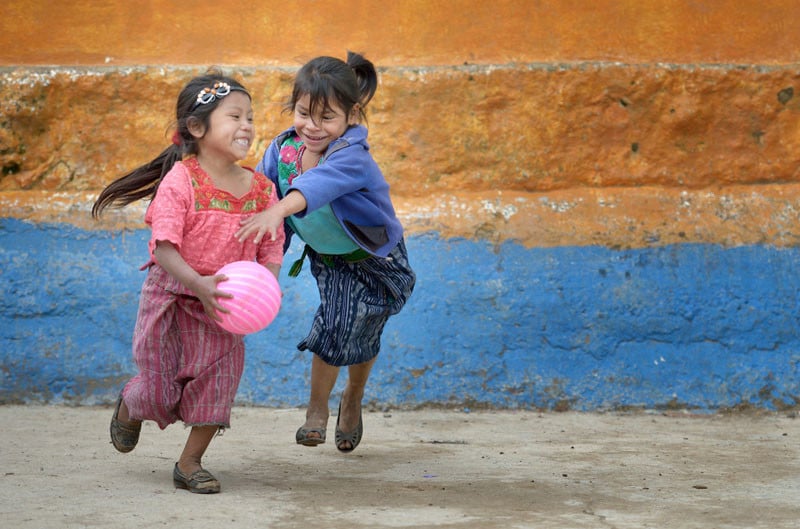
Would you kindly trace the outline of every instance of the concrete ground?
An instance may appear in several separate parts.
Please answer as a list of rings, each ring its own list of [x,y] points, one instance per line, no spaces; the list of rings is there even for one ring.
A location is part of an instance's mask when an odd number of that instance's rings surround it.
[[[294,444],[294,433],[305,415],[302,409],[235,408],[231,429],[213,442],[203,463],[222,481],[222,493],[206,497],[173,488],[170,472],[187,434],[179,424],[162,431],[146,422],[139,446],[130,454],[117,453],[107,439],[111,407],[1,406],[0,411],[0,526],[18,529],[183,527],[268,528],[392,528],[409,527],[466,529],[519,528],[800,528],[800,421],[787,414],[750,413],[702,416],[673,413],[600,414],[423,410],[365,412],[365,439],[353,454],[339,454],[332,442],[335,417],[331,417],[329,442],[313,449]]]

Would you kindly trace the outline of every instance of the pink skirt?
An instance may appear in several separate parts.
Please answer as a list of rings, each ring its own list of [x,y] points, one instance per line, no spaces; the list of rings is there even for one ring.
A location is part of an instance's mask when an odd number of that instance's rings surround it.
[[[160,266],[152,265],[143,284],[133,340],[133,358],[140,372],[125,385],[123,397],[132,419],[155,421],[161,429],[180,420],[188,426],[216,425],[223,428],[229,427],[231,411],[244,366],[244,337],[224,330],[205,314],[202,304],[197,298],[182,293],[186,290]]]

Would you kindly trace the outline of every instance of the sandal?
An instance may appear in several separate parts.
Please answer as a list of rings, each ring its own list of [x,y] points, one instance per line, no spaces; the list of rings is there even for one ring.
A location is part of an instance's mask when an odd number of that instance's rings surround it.
[[[205,494],[216,493],[220,493],[220,483],[211,473],[204,469],[201,469],[188,476],[182,473],[176,462],[173,473],[173,482],[176,488],[184,489],[194,493]]]
[[[126,453],[132,451],[137,445],[139,438],[141,429],[142,421],[132,421],[124,423],[118,419],[119,411],[123,401],[122,393],[120,393],[116,405],[115,410],[110,423],[110,435],[112,444],[119,452]]]
[[[341,416],[341,403],[340,401],[337,417],[337,423],[335,433],[335,441],[337,449],[345,453],[351,452],[357,447],[361,440],[363,433],[363,424],[361,410],[359,413],[359,421],[357,427],[352,431],[348,433],[343,432],[339,427],[339,420]],[[347,441],[351,446],[348,448],[343,448],[342,444]]]
[[[296,440],[297,444],[313,447],[325,443],[326,439],[326,428],[310,428],[300,427],[296,433]],[[308,436],[312,433],[315,433],[319,436]]]

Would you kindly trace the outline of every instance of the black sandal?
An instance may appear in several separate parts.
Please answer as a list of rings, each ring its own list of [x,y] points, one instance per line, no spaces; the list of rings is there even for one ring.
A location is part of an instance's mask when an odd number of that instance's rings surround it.
[[[345,453],[352,452],[359,444],[362,438],[363,430],[362,411],[359,412],[359,421],[357,427],[352,431],[348,433],[343,432],[339,427],[339,421],[341,414],[341,403],[340,401],[335,434],[335,443],[338,450]],[[342,444],[347,441],[351,446],[348,448],[343,448]]]
[[[118,418],[120,407],[123,401],[121,392],[115,405],[115,410],[110,423],[110,435],[112,444],[119,452],[126,453],[132,451],[136,446],[138,442],[140,434],[142,421],[133,421],[126,423],[121,422]]]

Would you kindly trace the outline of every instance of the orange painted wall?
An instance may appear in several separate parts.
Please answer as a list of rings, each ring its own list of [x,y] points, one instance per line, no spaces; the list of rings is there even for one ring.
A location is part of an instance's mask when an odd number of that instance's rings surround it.
[[[692,0],[568,0],[541,2],[526,0],[350,0],[346,4],[319,0],[274,1],[232,0],[217,2],[170,0],[111,1],[69,0],[9,0],[3,4],[0,20],[0,65],[86,65],[177,64],[294,65],[310,56],[349,48],[365,51],[383,66],[426,66],[470,63],[485,64],[592,61],[619,61],[630,64],[663,62],[687,64],[791,64],[800,62],[800,4],[793,0],[718,0],[703,2]]]
[[[97,190],[124,171],[163,149],[177,91],[186,79],[211,64],[224,65],[253,91],[259,142],[251,155],[256,158],[273,134],[290,123],[279,107],[289,91],[294,68],[314,55],[362,51],[381,68],[381,85],[370,109],[370,135],[375,155],[388,176],[399,210],[410,230],[435,230],[444,235],[517,240],[527,245],[595,244],[622,247],[682,242],[799,244],[796,211],[800,211],[800,2],[786,0],[643,1],[622,0],[535,2],[527,0],[351,1],[344,10],[338,3],[313,0],[210,3],[157,0],[130,2],[10,0],[0,10],[0,205],[8,216],[86,224],[86,210]],[[136,209],[118,222],[140,222]]]

